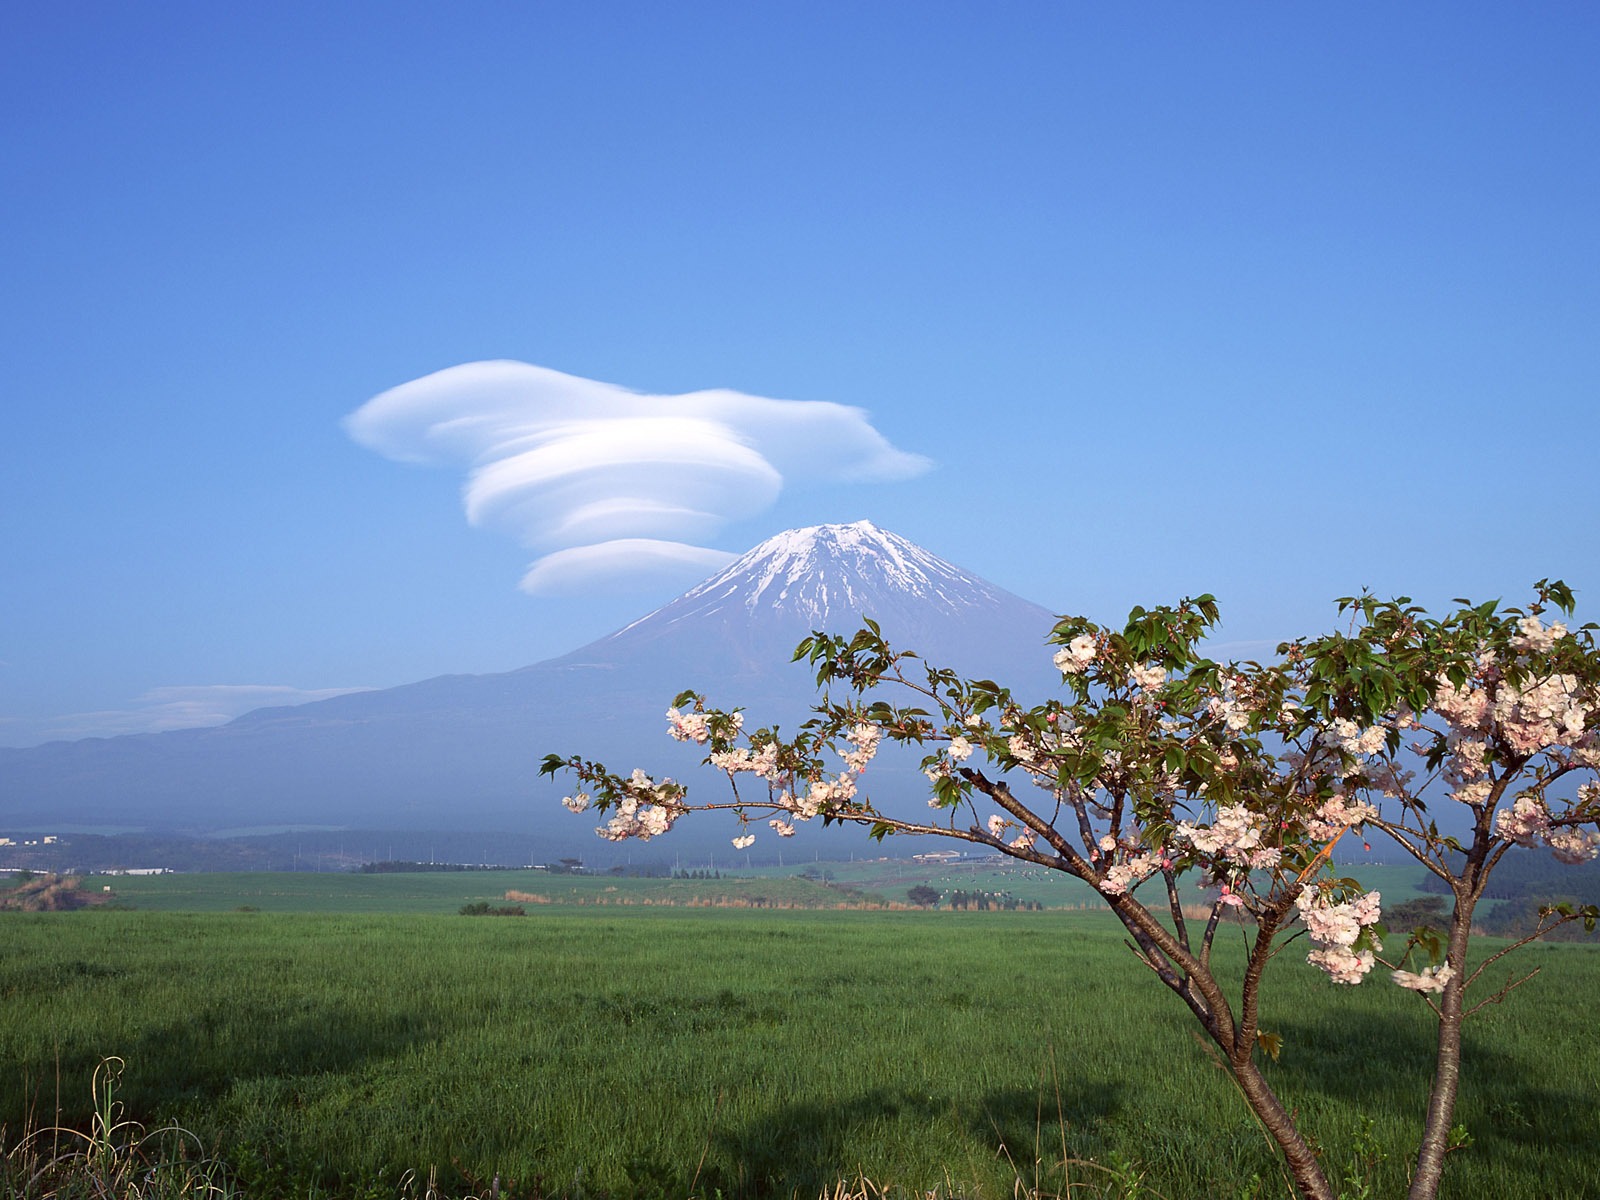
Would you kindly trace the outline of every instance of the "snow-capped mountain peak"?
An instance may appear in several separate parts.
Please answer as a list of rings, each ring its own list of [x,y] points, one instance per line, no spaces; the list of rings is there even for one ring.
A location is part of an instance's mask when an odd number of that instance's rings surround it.
[[[894,608],[911,601],[950,614],[981,605],[998,594],[991,584],[940,559],[906,539],[863,520],[848,524],[826,524],[785,531],[763,542],[673,603],[702,612],[737,604],[751,614],[770,609],[803,618],[818,629],[838,618],[855,622],[892,597]]]
[[[846,524],[825,524],[790,530],[769,538],[696,587],[625,628],[570,657],[581,662],[611,661],[648,643],[710,663],[757,665],[786,662],[797,641],[811,631],[851,634],[867,617],[877,621],[894,644],[941,656],[952,664],[978,657],[1006,629],[1005,639],[1014,640],[1017,632],[1041,645],[1053,619],[1046,611],[934,555],[905,538],[864,520]]]

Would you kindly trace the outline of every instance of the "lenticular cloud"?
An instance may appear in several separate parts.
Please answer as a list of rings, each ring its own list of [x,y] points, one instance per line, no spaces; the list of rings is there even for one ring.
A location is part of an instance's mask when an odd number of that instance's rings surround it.
[[[906,479],[929,468],[928,459],[896,449],[872,427],[864,410],[827,402],[774,400],[721,389],[670,396],[648,395],[517,361],[465,363],[378,394],[346,419],[345,427],[356,442],[398,461],[464,468],[463,503],[469,523],[503,529],[542,554],[521,580],[524,591],[556,592],[633,579],[654,582],[666,574],[689,578],[713,570],[732,556],[692,543],[710,537],[727,522],[762,512],[787,485]]]

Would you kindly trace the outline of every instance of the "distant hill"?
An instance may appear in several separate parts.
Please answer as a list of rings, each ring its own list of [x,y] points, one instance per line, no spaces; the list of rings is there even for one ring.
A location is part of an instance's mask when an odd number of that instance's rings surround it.
[[[764,542],[700,585],[616,633],[557,658],[503,674],[444,676],[386,690],[354,693],[296,707],[258,709],[223,726],[0,750],[0,821],[21,828],[116,826],[197,832],[263,825],[513,831],[549,839],[550,854],[601,855],[589,818],[575,818],[556,803],[560,786],[536,778],[536,763],[545,752],[583,753],[619,766],[641,765],[685,778],[698,769],[699,753],[664,737],[664,709],[682,688],[702,689],[718,703],[746,705],[761,722],[800,720],[815,695],[810,671],[789,661],[795,643],[815,629],[849,634],[870,615],[895,644],[916,649],[932,662],[993,677],[1040,696],[1060,683],[1043,643],[1053,620],[1051,613],[864,521],[791,530]],[[879,803],[920,807],[927,794],[916,771],[890,764],[867,776]],[[706,839],[727,840],[721,822],[685,822],[663,848],[669,854]]]

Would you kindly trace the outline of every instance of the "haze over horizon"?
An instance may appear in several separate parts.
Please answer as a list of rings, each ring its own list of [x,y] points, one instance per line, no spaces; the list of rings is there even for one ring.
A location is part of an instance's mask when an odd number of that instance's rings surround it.
[[[15,237],[3,292],[9,431],[0,442],[0,746],[213,724],[251,708],[541,662],[624,626],[780,529],[866,518],[1034,603],[1113,622],[1130,608],[1209,590],[1223,603],[1223,641],[1254,646],[1334,626],[1333,598],[1365,588],[1441,606],[1454,597],[1521,599],[1536,578],[1563,577],[1579,592],[1580,619],[1598,617],[1600,477],[1589,462],[1600,372],[1600,13],[1592,5],[1101,9],[1032,5],[986,13],[920,7],[438,8],[413,4],[218,8],[164,3],[17,10],[3,45],[0,209]]]

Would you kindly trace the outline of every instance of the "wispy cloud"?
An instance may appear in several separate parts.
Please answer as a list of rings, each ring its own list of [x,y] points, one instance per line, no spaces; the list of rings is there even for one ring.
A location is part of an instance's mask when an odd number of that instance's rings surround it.
[[[787,486],[908,479],[930,468],[930,460],[895,448],[874,428],[863,410],[829,402],[768,399],[723,389],[654,396],[516,361],[466,363],[414,380],[376,396],[347,418],[344,426],[357,442],[398,461],[464,468],[463,503],[469,523],[504,529],[541,554],[522,578],[523,590],[542,593],[674,576],[692,581],[727,561],[730,555],[699,545],[729,522],[764,511]]]
[[[0,741],[12,746],[28,746],[50,741],[159,732],[224,724],[257,708],[297,705],[369,689],[353,688],[301,689],[285,685],[187,685],[155,688],[138,697],[130,707],[39,718],[0,718]]]

